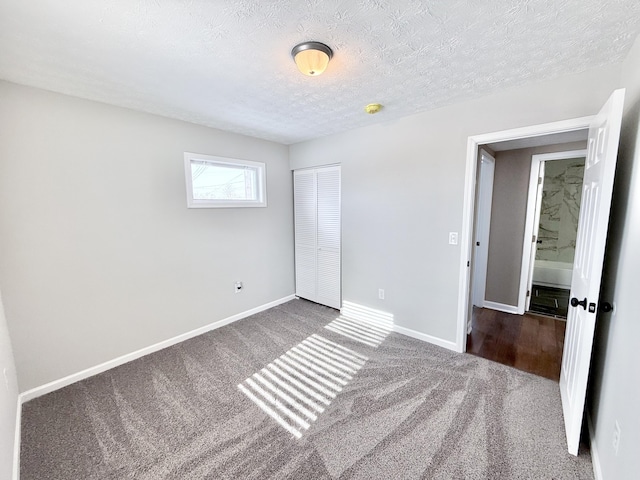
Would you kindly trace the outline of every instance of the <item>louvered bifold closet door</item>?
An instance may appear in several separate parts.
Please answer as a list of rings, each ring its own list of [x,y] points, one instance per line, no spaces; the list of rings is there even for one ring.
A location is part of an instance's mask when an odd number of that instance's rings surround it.
[[[317,198],[316,175],[314,170],[299,170],[294,172],[294,205],[295,227],[295,265],[296,295],[313,301],[318,301],[317,296]]]
[[[340,195],[341,182],[339,165],[314,169],[294,171],[295,257],[296,295],[337,309],[341,308],[341,262],[340,239],[341,233],[340,204],[341,200]]]
[[[341,218],[340,214],[341,198],[340,166],[316,169],[317,181],[317,302],[340,310],[341,304]]]

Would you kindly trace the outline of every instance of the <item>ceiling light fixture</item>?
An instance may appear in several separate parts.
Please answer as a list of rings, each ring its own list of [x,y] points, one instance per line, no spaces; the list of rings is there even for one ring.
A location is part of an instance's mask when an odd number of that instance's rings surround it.
[[[331,48],[320,42],[311,41],[301,43],[297,45],[292,49],[291,54],[300,72],[309,76],[317,76],[323,73],[333,55]]]

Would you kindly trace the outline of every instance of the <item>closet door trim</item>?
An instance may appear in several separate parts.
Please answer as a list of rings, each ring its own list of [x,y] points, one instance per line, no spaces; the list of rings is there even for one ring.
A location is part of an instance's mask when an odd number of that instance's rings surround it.
[[[295,170],[294,175],[295,264],[296,284],[296,295],[337,309],[341,309],[341,167],[337,165],[316,168]]]

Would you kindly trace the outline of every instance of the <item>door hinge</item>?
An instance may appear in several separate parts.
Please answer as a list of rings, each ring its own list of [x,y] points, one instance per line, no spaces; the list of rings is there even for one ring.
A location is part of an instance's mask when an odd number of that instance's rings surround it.
[[[533,235],[532,238],[532,243],[536,243],[536,235]]]
[[[470,261],[467,261],[467,267],[470,267]]]
[[[543,181],[543,179],[544,178],[540,177],[538,179],[538,185],[541,185]]]
[[[531,293],[530,289],[529,291],[528,289],[526,295],[528,297],[530,297]]]

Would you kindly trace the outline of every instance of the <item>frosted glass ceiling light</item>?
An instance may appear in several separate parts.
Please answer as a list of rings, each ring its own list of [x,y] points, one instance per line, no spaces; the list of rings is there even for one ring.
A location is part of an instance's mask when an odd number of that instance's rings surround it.
[[[322,74],[325,70],[329,62],[333,55],[331,48],[321,42],[306,42],[296,45],[292,50],[291,54],[300,72],[309,76],[316,76]]]

